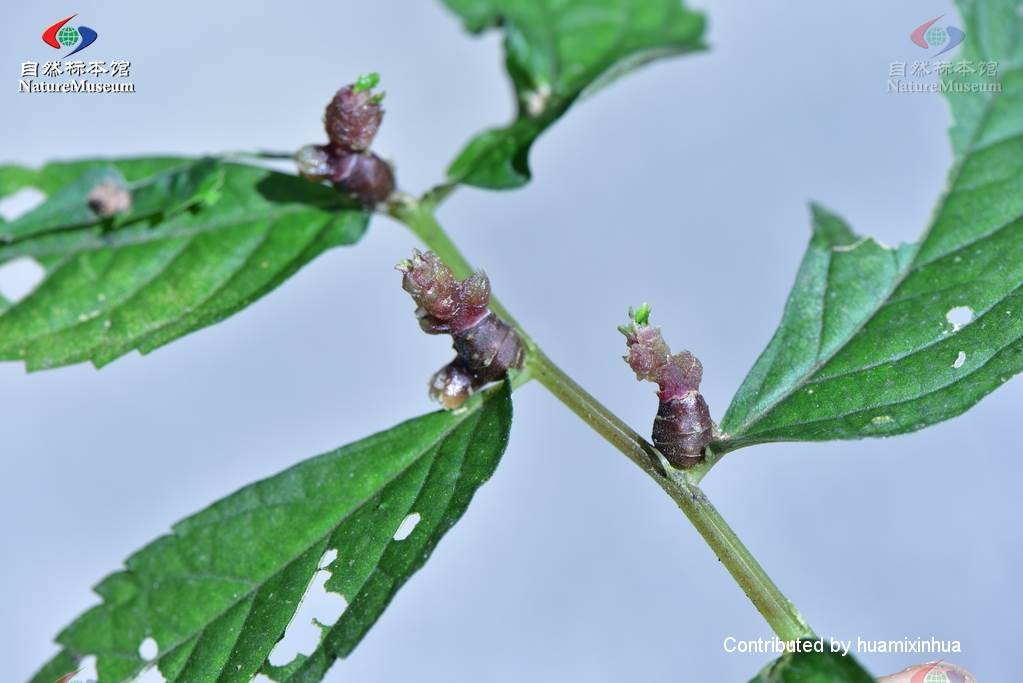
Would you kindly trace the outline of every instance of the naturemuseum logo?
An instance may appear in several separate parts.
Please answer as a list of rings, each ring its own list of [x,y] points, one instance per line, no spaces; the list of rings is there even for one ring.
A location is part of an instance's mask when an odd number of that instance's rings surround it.
[[[995,93],[1003,91],[999,77],[999,62],[992,60],[950,60],[951,55],[941,57],[965,42],[966,34],[960,27],[938,24],[944,15],[940,15],[917,26],[909,34],[910,41],[919,48],[928,51],[922,58],[890,62],[887,84],[887,93]]]
[[[131,62],[125,59],[106,60],[96,59],[86,61],[79,59],[68,59],[94,44],[99,36],[95,29],[81,24],[74,26],[69,24],[78,14],[73,14],[48,26],[41,34],[42,42],[56,50],[70,49],[66,54],[55,60],[21,62],[17,92],[27,93],[135,93],[135,84],[125,79],[130,78]]]
[[[955,48],[965,39],[965,32],[956,26],[934,26],[945,15],[940,15],[921,24],[913,30],[910,36],[911,41],[922,49],[942,48],[931,56],[936,57]]]
[[[75,47],[72,51],[66,54],[65,58],[83,50],[93,44],[98,37],[98,33],[93,29],[87,26],[81,25],[77,27],[66,25],[78,14],[74,14],[54,23],[44,30],[42,37],[43,42],[55,49],[60,49],[68,47]]]

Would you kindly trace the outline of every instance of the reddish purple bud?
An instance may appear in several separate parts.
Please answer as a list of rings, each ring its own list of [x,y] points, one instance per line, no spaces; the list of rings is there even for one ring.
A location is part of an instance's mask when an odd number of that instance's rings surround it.
[[[340,191],[350,195],[366,209],[371,209],[391,196],[395,188],[394,172],[389,164],[368,150],[382,120],[383,110],[380,106],[383,94],[374,94],[372,90],[380,80],[376,73],[362,76],[354,83],[339,90],[327,106],[324,121],[330,143],[323,145],[308,145],[300,149],[294,156],[300,174],[307,179],[318,182],[329,181]]]
[[[371,208],[387,200],[394,190],[395,184],[393,172],[389,164],[371,152],[347,154],[341,157],[338,170],[334,177],[334,185],[338,190],[348,193],[361,203],[364,207]]]
[[[630,310],[631,324],[619,328],[626,338],[628,353],[624,358],[636,374],[637,378],[658,384],[659,409],[654,422],[652,437],[654,444],[673,466],[680,467],[691,467],[702,457],[703,450],[713,438],[714,426],[705,400],[699,391],[702,374],[702,363],[688,351],[672,354],[659,329],[648,324],[649,307],[644,305],[636,311]]]
[[[680,397],[688,391],[698,390],[702,377],[702,365],[698,359],[687,350],[673,355],[663,338],[659,328],[634,322],[629,326],[624,326],[620,329],[626,337],[628,353],[624,358],[636,374],[637,379],[655,382],[660,388],[658,397],[665,401]]]
[[[329,181],[334,184],[335,188],[350,195],[366,208],[371,208],[377,204],[386,200],[394,190],[395,183],[393,173],[389,165],[374,154],[342,151],[328,145],[307,145],[298,150],[294,157],[300,174],[307,179],[315,181]]]
[[[412,297],[417,305],[416,314],[424,331],[431,334],[451,333],[456,359],[436,373],[431,381],[430,395],[449,409],[460,406],[473,390],[504,377],[509,369],[522,367],[526,350],[515,330],[489,310],[490,284],[485,274],[480,271],[463,280],[458,280],[442,260],[431,252],[421,253],[416,249],[412,258],[399,264],[396,268],[403,273],[402,286]]]
[[[678,398],[660,402],[652,432],[652,441],[670,463],[678,467],[687,467],[696,464],[701,457],[703,448],[713,439],[713,424],[706,401],[698,391],[689,391]]]
[[[332,146],[348,151],[362,152],[369,148],[381,123],[384,111],[380,105],[380,97],[368,89],[357,89],[356,84],[351,84],[338,91],[326,108],[324,119],[326,132]]]
[[[524,349],[516,331],[490,311],[485,316],[469,327],[452,333],[453,345],[456,352],[475,373],[477,378],[481,384],[500,379],[508,368],[520,367],[524,359]]]
[[[417,313],[423,330],[432,334],[460,332],[477,323],[488,313],[490,290],[489,281],[484,273],[478,272],[463,281],[458,281],[443,261],[432,252],[422,253],[415,249],[412,259],[403,262],[396,267],[403,273],[402,287],[412,296],[418,307]]]
[[[630,327],[624,328],[623,332],[626,336],[628,353],[624,358],[636,374],[638,380],[651,381],[657,383],[660,372],[670,358],[670,349],[664,341],[658,328],[644,325],[640,327],[634,324]]]

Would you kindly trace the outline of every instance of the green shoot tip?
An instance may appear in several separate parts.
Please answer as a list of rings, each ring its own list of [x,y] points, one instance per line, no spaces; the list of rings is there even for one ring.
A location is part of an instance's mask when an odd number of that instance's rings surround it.
[[[644,302],[634,309],[630,307],[628,312],[631,320],[637,325],[645,325],[649,324],[649,318],[651,313],[651,309],[650,305]]]
[[[370,90],[377,86],[380,80],[379,73],[375,72],[365,74],[361,75],[357,78],[353,88],[354,92],[358,93]]]

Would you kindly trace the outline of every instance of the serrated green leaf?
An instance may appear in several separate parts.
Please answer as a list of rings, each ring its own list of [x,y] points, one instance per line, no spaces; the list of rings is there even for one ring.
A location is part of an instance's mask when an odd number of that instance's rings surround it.
[[[750,683],[875,683],[875,679],[869,674],[850,656],[838,653],[809,651],[810,652],[787,653],[764,668]]]
[[[505,189],[523,186],[530,178],[528,155],[533,141],[567,111],[581,95],[593,92],[624,73],[654,59],[703,49],[704,16],[683,7],[681,0],[444,0],[445,4],[463,19],[467,30],[476,33],[499,26],[505,35],[506,66],[514,87],[518,111],[515,121],[508,126],[483,132],[470,141],[448,170],[450,181],[491,189]],[[625,131],[609,131],[608,140],[622,135]]]
[[[137,652],[144,638],[154,638],[159,649],[155,661],[168,682],[249,681],[259,670],[279,681],[317,681],[336,658],[349,654],[408,578],[423,565],[441,538],[460,518],[477,489],[491,476],[505,448],[511,420],[510,386],[506,383],[472,399],[465,410],[455,413],[442,411],[419,417],[340,449],[306,461],[268,479],[250,485],[175,525],[172,534],[158,539],[126,560],[126,569],[106,578],[95,589],[105,600],[77,619],[57,639],[64,649],[35,675],[33,683],[49,683],[67,672],[84,656],[95,654],[101,683],[129,680],[153,663],[143,661]],[[343,594],[349,604],[310,656],[301,656],[286,667],[273,667],[267,661],[272,648],[282,636],[316,570],[323,568],[331,573],[326,589]],[[418,524],[404,540],[393,539],[403,520],[415,512],[420,516]],[[334,560],[322,568],[320,562],[329,549],[338,551]]]
[[[777,332],[738,391],[722,421],[723,439],[714,445],[718,452],[766,441],[846,439],[907,433],[958,415],[1023,369],[1023,39],[1023,19],[1014,0],[960,3],[968,29],[963,60],[998,62],[997,78],[955,73],[945,81],[948,85],[993,84],[999,92],[959,91],[948,95],[955,118],[951,136],[957,160],[931,226],[919,242],[893,249],[854,235],[841,219],[816,206],[813,211],[814,232]]]
[[[135,349],[145,353],[186,334],[219,321],[258,299],[329,247],[356,243],[365,232],[369,215],[351,207],[350,201],[332,189],[263,168],[211,159],[148,158],[123,160],[96,160],[46,165],[29,179],[21,167],[0,167],[0,188],[12,191],[32,184],[50,195],[47,201],[15,221],[0,225],[0,264],[24,256],[38,261],[47,272],[41,284],[22,300],[6,308],[0,316],[0,360],[24,360],[30,371],[90,360],[99,367]],[[132,196],[131,210],[108,218],[96,216],[86,202],[91,189],[102,182],[122,183]]]

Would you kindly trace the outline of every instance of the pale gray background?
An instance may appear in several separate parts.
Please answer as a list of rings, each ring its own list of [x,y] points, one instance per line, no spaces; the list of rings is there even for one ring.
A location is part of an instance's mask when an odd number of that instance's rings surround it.
[[[914,238],[927,221],[949,165],[948,114],[940,95],[886,95],[888,63],[920,58],[907,33],[920,22],[952,9],[949,2],[703,2],[710,17],[710,52],[648,67],[578,106],[535,146],[533,184],[514,194],[461,190],[440,217],[474,261],[486,267],[503,299],[555,359],[630,423],[646,431],[656,404],[651,387],[637,384],[620,359],[624,344],[615,329],[629,304],[648,300],[671,342],[700,354],[706,368],[705,394],[718,417],[775,326],[808,236],[807,201],[816,198],[888,243]],[[329,252],[249,310],[143,358],[133,354],[98,372],[87,365],[30,375],[14,364],[0,366],[0,436],[5,482],[0,521],[4,550],[0,667],[3,680],[23,680],[54,651],[50,637],[96,599],[89,588],[128,554],[213,499],[298,461],[429,410],[423,383],[451,354],[444,339],[421,336],[392,266],[416,244],[403,228],[381,218],[358,247]],[[256,147],[288,149],[321,140],[320,110],[335,88],[364,70],[383,73],[388,114],[376,148],[396,162],[402,187],[417,191],[434,182],[470,133],[511,116],[498,37],[466,38],[456,20],[434,2],[213,3],[190,0],[171,3],[6,3],[0,15],[0,157],[21,163],[94,154],[193,153]],[[686,521],[650,481],[534,384],[517,393],[511,446],[497,475],[352,656],[331,672],[333,681],[746,681],[769,657],[723,654],[722,638],[768,636],[770,631]],[[845,638],[958,638],[965,650],[956,660],[987,681],[1011,680],[1018,641],[1023,555],[1018,535],[1020,458],[1016,433],[1023,383],[1015,379],[964,417],[912,435],[882,441],[757,447],[730,456],[705,482],[712,500],[820,633]],[[26,95],[15,92],[20,61],[51,58],[38,36],[49,22],[75,11],[101,35],[84,56],[132,60],[135,95]],[[924,657],[867,656],[864,663],[885,674]]]

